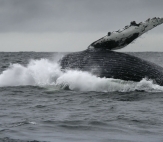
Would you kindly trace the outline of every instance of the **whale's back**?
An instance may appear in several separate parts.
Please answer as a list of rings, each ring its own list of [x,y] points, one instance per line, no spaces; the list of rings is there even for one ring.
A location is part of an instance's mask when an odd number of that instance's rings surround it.
[[[163,84],[163,68],[155,64],[136,57],[123,53],[116,52],[107,50],[84,50],[86,51],[77,52],[68,54],[61,59],[60,63],[63,70],[68,69],[74,69],[91,72],[93,74],[100,77],[112,78],[126,80],[136,81],[140,81],[141,79],[146,77],[146,78],[154,80],[157,83],[161,85]]]

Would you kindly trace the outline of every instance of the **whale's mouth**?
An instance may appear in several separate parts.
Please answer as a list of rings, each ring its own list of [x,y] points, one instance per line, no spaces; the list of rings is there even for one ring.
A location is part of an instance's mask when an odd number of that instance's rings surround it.
[[[134,21],[131,22],[130,25],[125,26],[124,28],[117,31],[109,32],[107,33],[109,34],[92,43],[88,48],[88,49],[99,48],[111,50],[115,50],[123,48],[129,44],[137,38],[141,36],[143,34],[157,26],[163,23],[163,18],[157,18],[155,17],[151,19],[148,19],[144,22],[142,22],[138,24]]]

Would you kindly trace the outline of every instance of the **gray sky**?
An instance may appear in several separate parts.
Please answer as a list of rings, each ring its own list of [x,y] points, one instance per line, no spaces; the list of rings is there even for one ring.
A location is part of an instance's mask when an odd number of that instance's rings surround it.
[[[106,35],[108,31],[114,31],[122,28],[126,25],[130,25],[130,22],[134,20],[138,22],[144,21],[149,18],[158,17],[163,17],[163,0],[0,0],[0,51],[65,51],[63,52],[72,51],[78,51],[86,49],[92,42]],[[129,45],[121,51],[163,51],[163,25],[161,25],[150,31],[134,42],[134,44]]]

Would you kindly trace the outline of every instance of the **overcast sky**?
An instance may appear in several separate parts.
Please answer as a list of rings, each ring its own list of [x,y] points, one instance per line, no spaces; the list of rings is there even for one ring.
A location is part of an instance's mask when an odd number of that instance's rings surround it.
[[[50,51],[54,52],[61,51],[65,52],[72,51],[80,51],[85,49],[94,41],[106,35],[110,31],[115,31],[122,28],[126,25],[130,25],[130,22],[134,20],[138,22],[144,21],[149,18],[158,17],[163,17],[163,0],[0,0],[0,51]],[[134,44],[129,45],[120,51],[163,51],[163,25],[161,25],[145,34],[140,38],[134,42]]]

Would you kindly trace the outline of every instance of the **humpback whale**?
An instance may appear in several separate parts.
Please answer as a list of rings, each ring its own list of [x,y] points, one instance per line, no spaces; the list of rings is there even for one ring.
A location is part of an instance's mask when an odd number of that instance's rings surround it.
[[[64,56],[60,61],[61,68],[65,71],[69,69],[86,71],[91,73],[99,77],[104,77],[109,78],[120,79],[130,81],[137,81],[137,82],[145,78],[153,80],[154,82],[155,83],[163,86],[163,68],[153,63],[125,53],[118,52],[112,51],[123,48],[132,42],[143,34],[157,26],[163,23],[163,18],[159,18],[154,17],[138,24],[134,21],[131,22],[130,25],[125,26],[123,29],[117,31],[111,32],[107,32],[109,33],[105,36],[94,42],[88,46],[88,49],[78,52],[70,53]]]

